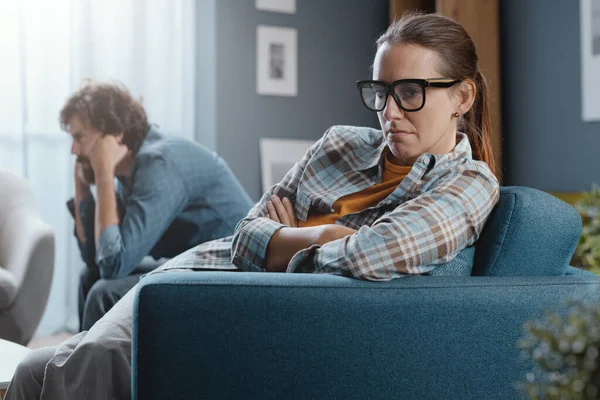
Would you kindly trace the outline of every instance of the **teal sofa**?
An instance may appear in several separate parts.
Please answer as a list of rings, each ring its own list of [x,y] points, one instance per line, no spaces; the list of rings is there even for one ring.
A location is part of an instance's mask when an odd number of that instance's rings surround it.
[[[523,187],[502,187],[500,199],[475,247],[464,250],[453,263],[474,263],[472,276],[461,277],[443,276],[410,277],[389,282],[368,282],[328,275],[207,272],[186,272],[151,275],[142,279],[136,293],[132,347],[132,387],[134,399],[509,399],[521,397],[517,384],[532,367],[530,360],[521,358],[517,343],[523,335],[522,323],[542,316],[546,308],[565,313],[565,298],[575,298],[587,301],[600,301],[600,280],[594,275],[568,266],[581,231],[581,218],[571,206],[543,192]]]

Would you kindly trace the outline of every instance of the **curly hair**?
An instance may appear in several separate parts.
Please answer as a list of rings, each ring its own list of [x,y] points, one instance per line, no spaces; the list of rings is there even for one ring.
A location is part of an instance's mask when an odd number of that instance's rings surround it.
[[[128,89],[123,84],[96,82],[89,80],[83,83],[81,88],[69,98],[60,113],[60,124],[62,129],[67,131],[69,122],[74,115],[85,118],[90,125],[104,134],[111,134],[116,135],[123,132],[123,142],[133,153],[137,152],[147,134],[149,127],[146,113],[140,101],[133,98]]]

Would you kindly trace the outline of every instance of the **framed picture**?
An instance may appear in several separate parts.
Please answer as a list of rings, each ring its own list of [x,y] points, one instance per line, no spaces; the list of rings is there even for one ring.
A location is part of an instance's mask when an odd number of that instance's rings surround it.
[[[296,10],[296,0],[255,0],[255,8],[259,10],[292,14],[295,14]]]
[[[295,163],[301,160],[306,152],[315,142],[310,140],[280,139],[263,138],[259,141],[261,164],[261,170],[262,192],[265,193],[274,185],[282,180],[289,170],[291,170]]]
[[[600,0],[580,0],[581,54],[581,67],[582,103],[582,119],[587,122],[592,121],[600,121],[600,74],[597,72],[600,71]]]
[[[297,31],[292,28],[265,26],[257,26],[257,93],[263,95],[290,96],[297,96]]]

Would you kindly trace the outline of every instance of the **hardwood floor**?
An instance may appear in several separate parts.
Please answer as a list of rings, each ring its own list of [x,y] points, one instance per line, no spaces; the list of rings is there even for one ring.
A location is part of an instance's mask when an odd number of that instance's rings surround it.
[[[53,346],[57,345],[75,334],[74,332],[61,332],[50,336],[37,338],[33,338],[27,346],[28,348],[33,349],[49,346]]]

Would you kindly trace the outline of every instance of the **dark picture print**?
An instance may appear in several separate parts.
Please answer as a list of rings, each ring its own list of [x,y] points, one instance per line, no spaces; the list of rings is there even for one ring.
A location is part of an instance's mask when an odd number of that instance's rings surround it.
[[[600,55],[600,0],[591,0],[591,5],[592,13],[591,17],[592,41],[592,52],[594,56]]]
[[[284,73],[285,65],[285,45],[282,43],[270,43],[269,48],[269,75],[271,79],[276,80],[281,80],[285,79]]]

